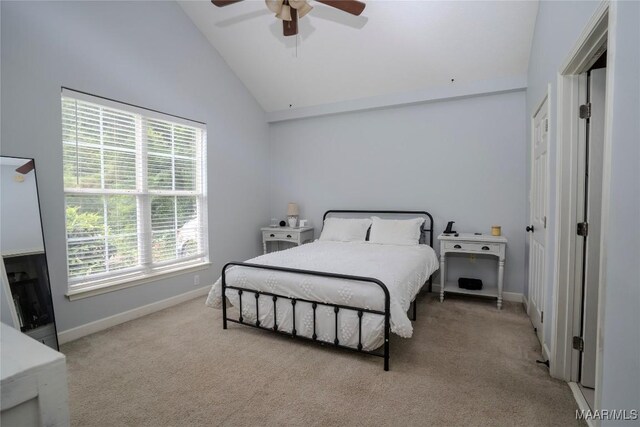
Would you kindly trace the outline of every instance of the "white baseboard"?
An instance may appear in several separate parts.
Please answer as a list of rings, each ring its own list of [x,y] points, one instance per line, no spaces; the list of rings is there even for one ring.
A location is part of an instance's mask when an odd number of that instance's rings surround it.
[[[543,359],[551,362],[551,353],[546,343],[542,346]]]
[[[572,392],[578,406],[579,410],[586,411],[590,411],[591,409],[586,400],[579,386],[576,382],[568,382],[569,386]],[[590,419],[586,419],[587,425],[590,427],[595,427],[594,420]]]
[[[58,331],[58,339],[60,345],[106,329],[128,321],[136,319],[144,316],[207,294],[211,287],[211,285],[200,288],[156,302],[139,307],[101,319],[73,328],[63,331]]]
[[[524,295],[521,293],[511,292],[507,292],[503,291],[502,295],[503,297],[503,301],[506,301],[522,303],[525,299]],[[432,287],[433,292],[438,293],[440,292],[440,285],[434,283]],[[463,295],[465,294],[460,294]]]
[[[527,297],[523,295],[523,299],[522,302],[526,313],[529,314],[529,304],[528,297]]]

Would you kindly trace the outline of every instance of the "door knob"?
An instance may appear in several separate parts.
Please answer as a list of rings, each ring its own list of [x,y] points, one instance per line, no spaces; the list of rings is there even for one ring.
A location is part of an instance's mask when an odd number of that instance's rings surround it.
[[[527,233],[528,232],[534,232],[534,226],[532,225],[528,226],[526,228]]]

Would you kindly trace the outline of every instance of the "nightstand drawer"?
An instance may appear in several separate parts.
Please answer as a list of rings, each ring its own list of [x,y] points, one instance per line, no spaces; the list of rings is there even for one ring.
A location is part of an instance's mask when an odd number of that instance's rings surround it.
[[[290,239],[292,240],[297,238],[296,234],[287,232],[277,231],[273,230],[275,231],[264,231],[263,234],[263,238],[268,239],[281,239],[285,240]]]
[[[486,243],[466,242],[444,242],[444,246],[447,251],[475,252],[482,253],[490,253],[495,254],[499,252],[499,245],[497,244]]]

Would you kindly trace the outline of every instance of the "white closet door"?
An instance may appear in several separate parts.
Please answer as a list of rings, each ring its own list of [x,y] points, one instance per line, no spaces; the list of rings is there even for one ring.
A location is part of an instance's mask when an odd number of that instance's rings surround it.
[[[548,135],[549,131],[548,108],[548,99],[546,99],[536,113],[533,119],[532,164],[532,171],[530,197],[530,224],[526,231],[530,233],[528,307],[530,317],[540,342],[543,343],[543,329],[542,325],[544,308],[546,247],[547,198],[548,184]]]

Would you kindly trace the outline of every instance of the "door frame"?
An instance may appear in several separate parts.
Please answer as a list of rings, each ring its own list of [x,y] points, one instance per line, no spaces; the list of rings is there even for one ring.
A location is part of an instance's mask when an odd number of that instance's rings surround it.
[[[533,180],[533,174],[535,143],[534,145],[535,135],[535,118],[546,102],[548,129],[552,130],[551,101],[551,84],[547,84],[547,90],[541,100],[536,106],[530,118],[531,123],[530,166],[532,173],[532,177],[529,188],[529,224],[533,223],[531,207]],[[547,136],[547,166],[546,187],[547,208],[548,204],[550,185],[550,160],[551,142],[549,136],[550,130]],[[541,321],[541,346],[544,360],[550,360],[551,353],[545,342],[545,330],[544,325]],[[548,268],[547,264],[550,243],[548,226],[544,228],[545,245],[545,271],[545,276]],[[529,291],[526,301],[526,311],[529,316],[531,307],[530,300],[531,293]],[[531,251],[529,244],[529,274],[527,278],[529,285],[531,282],[531,265],[530,261]],[[545,309],[546,292],[542,302],[542,313]],[[546,215],[551,215],[547,210]],[[528,239],[533,238],[528,235]]]
[[[599,49],[607,48],[607,88],[613,88],[613,69],[615,65],[615,43],[609,42],[615,38],[615,2],[602,1],[559,70],[557,78],[557,96],[558,114],[557,119],[556,204],[555,221],[557,228],[555,235],[554,307],[555,311],[552,333],[553,353],[550,370],[551,375],[569,382],[578,381],[579,351],[572,349],[572,338],[580,326],[580,302],[576,297],[582,293],[576,270],[576,258],[579,246],[576,230],[577,206],[579,187],[579,138],[585,137],[585,127],[578,117],[579,105],[585,101],[586,78],[580,75],[588,70],[597,58]],[[600,260],[596,368],[595,409],[600,408],[601,398],[602,362],[603,311],[606,282],[606,235],[602,234],[600,244]],[[601,224],[608,224],[610,192],[612,97],[609,89],[606,95],[605,107],[602,206]]]

